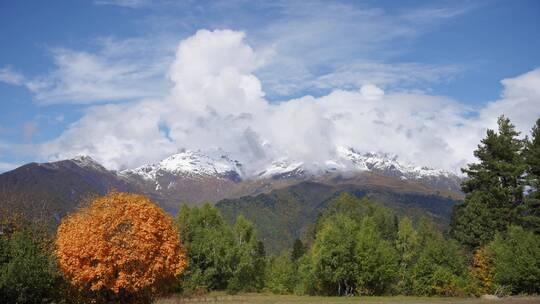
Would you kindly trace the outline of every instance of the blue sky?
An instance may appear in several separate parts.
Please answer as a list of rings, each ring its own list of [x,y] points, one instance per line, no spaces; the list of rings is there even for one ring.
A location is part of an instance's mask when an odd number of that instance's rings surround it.
[[[280,104],[305,96],[324,97],[337,90],[354,91],[367,84],[373,85],[389,94],[408,92],[444,97],[460,104],[462,117],[482,115],[482,109],[499,100],[504,89],[501,80],[520,76],[540,67],[540,1],[337,1],[333,2],[303,1],[174,1],[105,0],[101,1],[0,1],[0,172],[29,161],[46,161],[65,155],[51,149],[48,144],[69,133],[71,126],[87,116],[89,109],[101,106],[138,104],[141,100],[166,98],[174,86],[168,78],[178,44],[202,29],[229,29],[244,33],[243,43],[250,46],[262,61],[249,70],[260,82],[268,104]],[[98,149],[62,140],[69,153],[84,153],[97,154]],[[101,157],[105,162],[119,168],[141,163],[141,156],[122,164]],[[159,117],[158,130],[174,129],[174,123]],[[57,151],[65,148],[56,141]]]

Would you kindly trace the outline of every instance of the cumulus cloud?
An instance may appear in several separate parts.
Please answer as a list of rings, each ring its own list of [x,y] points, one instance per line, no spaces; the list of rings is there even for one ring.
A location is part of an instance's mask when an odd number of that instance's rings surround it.
[[[261,165],[280,157],[284,157],[309,163],[326,161],[334,156],[336,146],[349,146],[361,151],[377,151],[397,154],[401,159],[419,164],[456,171],[467,162],[473,161],[472,150],[499,114],[508,115],[521,131],[526,133],[540,113],[538,85],[540,69],[514,78],[503,80],[504,90],[500,99],[478,109],[473,109],[449,98],[421,93],[386,91],[374,84],[368,83],[347,90],[337,89],[321,97],[306,96],[271,104],[265,97],[262,83],[254,73],[265,64],[265,59],[246,43],[244,33],[227,30],[201,31],[180,42],[168,72],[172,87],[165,98],[149,99],[133,103],[100,105],[89,108],[83,118],[73,124],[59,137],[42,145],[41,154],[49,159],[66,158],[82,153],[89,154],[111,168],[121,169],[159,160],[180,148],[201,149],[221,148],[244,163],[247,171],[255,170]]]

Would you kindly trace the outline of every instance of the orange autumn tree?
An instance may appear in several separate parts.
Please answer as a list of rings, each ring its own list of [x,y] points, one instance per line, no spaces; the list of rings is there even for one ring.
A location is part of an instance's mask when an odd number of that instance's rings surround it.
[[[480,286],[479,292],[483,294],[490,293],[491,289],[493,285],[493,279],[494,275],[493,270],[493,263],[487,251],[486,247],[482,247],[474,252],[472,268],[471,270],[474,277],[479,280]]]
[[[59,226],[56,241],[56,253],[60,268],[72,285],[84,296],[98,302],[148,302],[179,275],[186,267],[187,261],[185,252],[180,244],[179,235],[174,227],[172,219],[161,209],[144,196],[134,194],[114,192],[96,199],[87,207],[65,218]]]

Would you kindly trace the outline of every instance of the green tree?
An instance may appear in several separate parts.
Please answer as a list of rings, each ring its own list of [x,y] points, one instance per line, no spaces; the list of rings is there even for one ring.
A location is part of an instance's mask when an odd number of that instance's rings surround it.
[[[460,280],[466,272],[464,260],[457,244],[452,240],[446,240],[440,232],[431,224],[424,220],[420,223],[418,231],[420,239],[418,256],[415,263],[410,272],[413,292],[418,295],[455,295],[459,293],[460,284]]]
[[[233,275],[233,262],[235,255],[235,242],[232,230],[226,223],[217,209],[209,204],[202,205],[204,206],[190,208],[186,207],[182,207],[177,217],[176,222],[178,228],[182,234],[182,241],[188,254],[188,267],[183,275],[182,282],[182,288],[189,290],[222,290],[227,287],[230,279]]]
[[[356,268],[356,276],[355,274],[357,292],[361,294],[372,295],[380,295],[385,293],[395,281],[397,273],[397,254],[392,244],[381,236],[380,228],[376,224],[374,217],[365,217],[362,222],[357,238],[357,242],[355,250]]]
[[[497,219],[488,207],[489,203],[493,198],[492,194],[481,191],[477,191],[469,194],[464,202],[457,203],[454,208],[451,220],[451,235],[462,244],[466,246],[470,249],[477,248],[483,244],[487,244],[492,238],[497,225],[495,222]]]
[[[344,215],[338,214],[325,221],[322,228],[317,234],[313,247],[312,260],[315,274],[320,284],[320,291],[325,294],[344,295],[350,294],[354,289],[355,276],[357,272],[357,265],[355,256],[356,242],[358,227],[355,221]]]
[[[288,253],[285,251],[276,257],[272,258],[268,264],[266,282],[266,286],[270,292],[277,294],[288,294],[293,292],[297,282],[296,269],[294,262],[291,259]]]
[[[263,287],[264,279],[265,262],[264,249],[261,251],[261,243],[257,240],[255,230],[252,224],[244,216],[240,215],[237,219],[233,229],[235,244],[235,253],[233,259],[233,273],[228,283],[228,292],[235,293],[241,291],[255,291],[259,290]]]
[[[294,293],[300,295],[315,295],[317,291],[317,279],[314,267],[312,254],[312,250],[308,250],[297,262],[297,272],[296,274],[297,278],[297,282],[294,289]]]
[[[517,221],[518,208],[523,200],[523,189],[522,176],[525,170],[525,164],[521,154],[523,147],[523,141],[518,138],[519,134],[508,118],[501,116],[498,120],[498,132],[489,129],[486,136],[473,154],[481,162],[470,164],[462,170],[469,178],[462,183],[462,189],[466,194],[464,202],[456,207],[453,215],[452,226],[452,235],[463,244],[471,248],[475,248],[491,240],[496,232],[505,230],[508,225]]]
[[[494,266],[494,280],[497,285],[509,287],[513,293],[536,293],[540,292],[540,236],[537,235],[518,226],[510,226],[507,232],[498,233],[493,241],[488,245],[487,250],[492,259]]]
[[[37,240],[38,238],[33,231],[27,229],[8,235],[4,234],[0,235],[0,293],[3,303],[52,303],[59,299],[61,290],[64,288],[64,283],[61,275],[57,268],[55,260],[50,250],[47,250],[47,244]]]
[[[303,256],[307,249],[306,247],[300,239],[296,239],[293,245],[293,247],[291,253],[291,260],[294,262],[296,262],[299,258]]]
[[[184,205],[180,210],[176,218],[176,224],[182,237],[182,242],[188,253],[188,267],[183,276],[181,286],[185,291],[210,290],[226,290],[231,293],[243,291],[258,291],[264,287],[264,276],[266,257],[263,243],[258,240],[253,224],[243,217],[239,215],[233,228],[225,222],[218,209],[207,203],[200,207],[189,207]]]
[[[370,215],[374,220],[378,230],[382,238],[389,241],[394,242],[396,238],[398,230],[398,219],[396,215],[388,208],[371,204],[369,210],[368,215]]]
[[[397,286],[399,291],[404,294],[412,294],[412,282],[409,275],[410,271],[416,260],[417,254],[419,247],[419,237],[412,224],[412,221],[406,217],[400,221],[396,240],[396,246],[398,257],[399,271],[398,269],[399,277]]]
[[[530,192],[525,199],[522,215],[523,215],[522,222],[523,226],[530,230],[534,231],[535,233],[540,234],[540,117],[536,122],[536,123],[531,132],[532,137],[530,141],[527,141],[524,153],[525,158],[525,162],[527,166],[527,182]]]
[[[528,167],[527,170],[529,174],[539,178],[540,174],[540,118],[538,118],[536,122],[531,131],[532,136],[531,140],[527,142],[525,152],[525,160]]]

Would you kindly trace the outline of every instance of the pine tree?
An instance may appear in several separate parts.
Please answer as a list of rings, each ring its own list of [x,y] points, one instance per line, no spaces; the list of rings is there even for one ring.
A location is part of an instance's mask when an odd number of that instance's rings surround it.
[[[452,235],[463,244],[473,248],[480,246],[491,240],[497,231],[504,231],[508,225],[517,222],[518,207],[522,205],[523,199],[523,184],[522,177],[525,170],[525,163],[521,153],[523,149],[523,141],[518,138],[519,134],[508,118],[501,116],[498,120],[498,132],[489,129],[486,136],[473,154],[481,162],[470,164],[462,170],[469,178],[462,183],[462,189],[466,194],[465,202],[455,207],[452,223]]]
[[[300,239],[296,239],[293,245],[293,248],[291,252],[291,260],[294,262],[296,262],[299,258],[303,256],[306,251],[306,248],[302,241]]]
[[[524,153],[525,157],[525,162],[527,166],[527,186],[530,191],[525,200],[522,222],[524,227],[533,231],[538,234],[540,231],[540,155],[540,117],[533,128],[531,133],[532,137],[531,141],[527,141]]]

